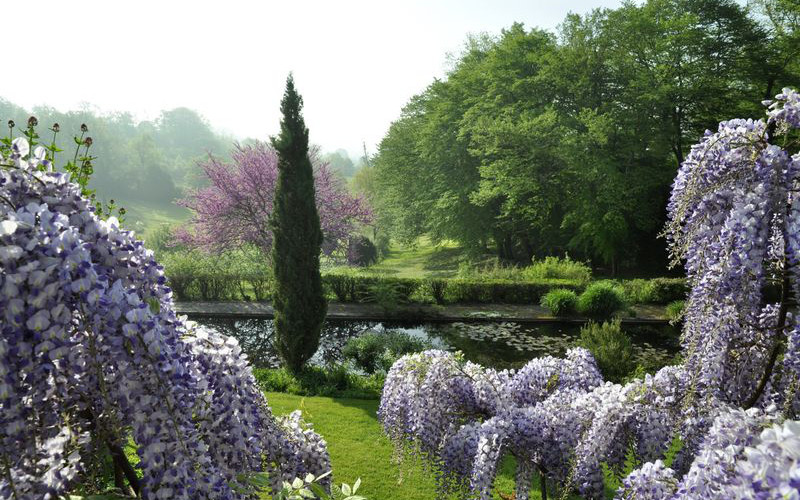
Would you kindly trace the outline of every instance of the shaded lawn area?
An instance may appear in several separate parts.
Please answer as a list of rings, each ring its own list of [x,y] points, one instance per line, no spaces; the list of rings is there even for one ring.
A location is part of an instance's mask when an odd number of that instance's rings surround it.
[[[321,397],[306,397],[268,392],[266,396],[275,415],[287,414],[296,409],[302,410],[304,419],[314,425],[314,429],[326,439],[331,457],[335,482],[352,484],[359,476],[363,481],[358,493],[371,500],[431,500],[437,497],[432,473],[423,471],[420,464],[407,462],[401,466],[392,463],[393,446],[383,433],[376,417],[379,401]],[[513,488],[514,466],[509,459],[497,479],[495,499],[509,498]],[[531,495],[532,499],[540,499],[538,489]],[[497,492],[503,493],[502,498]]]
[[[386,257],[376,264],[366,269],[368,271],[375,271],[401,278],[415,278],[452,277],[457,274],[460,263],[467,260],[466,251],[453,242],[444,242],[437,246],[432,244],[426,236],[418,239],[415,245],[411,246],[392,244]]]

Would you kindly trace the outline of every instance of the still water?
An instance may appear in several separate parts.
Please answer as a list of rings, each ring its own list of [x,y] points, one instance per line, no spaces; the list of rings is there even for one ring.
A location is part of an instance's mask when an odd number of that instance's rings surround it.
[[[319,349],[311,362],[319,365],[337,363],[342,360],[341,351],[348,340],[368,332],[400,331],[430,341],[434,347],[452,351],[461,350],[468,360],[496,368],[512,368],[521,366],[530,359],[547,355],[560,356],[569,348],[574,346],[580,334],[580,325],[562,323],[524,324],[509,322],[467,322],[416,324],[341,320],[329,320],[324,324]],[[272,319],[221,319],[197,318],[198,322],[237,338],[255,367],[279,367],[279,360],[272,345],[273,335]],[[678,329],[668,325],[627,326],[623,325],[623,329],[630,337],[634,346],[637,362],[652,366],[669,364],[679,350]]]

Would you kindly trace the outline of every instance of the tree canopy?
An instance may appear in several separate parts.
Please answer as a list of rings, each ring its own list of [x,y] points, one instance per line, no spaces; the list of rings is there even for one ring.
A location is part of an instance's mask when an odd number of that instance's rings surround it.
[[[427,233],[434,241],[448,237],[472,248],[495,248],[501,258],[527,262],[533,257],[566,252],[615,268],[619,263],[666,262],[663,242],[656,238],[665,221],[665,206],[671,181],[690,144],[725,116],[751,116],[758,101],[784,86],[800,84],[796,2],[763,1],[746,8],[731,0],[650,0],[640,5],[629,2],[614,10],[599,9],[583,16],[569,14],[555,34],[514,24],[496,37],[472,37],[444,80],[436,80],[409,101],[380,144],[375,160],[373,194],[381,225],[396,238],[408,241]]]

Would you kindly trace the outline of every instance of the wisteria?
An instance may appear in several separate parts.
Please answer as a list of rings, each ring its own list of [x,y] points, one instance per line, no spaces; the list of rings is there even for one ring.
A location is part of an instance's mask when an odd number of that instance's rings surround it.
[[[460,492],[463,497],[490,498],[499,462],[508,453],[517,461],[517,498],[527,498],[533,476],[538,476],[544,494],[549,483],[563,492],[577,492],[587,498],[603,498],[609,474],[620,479],[618,499],[706,498],[800,498],[800,424],[796,422],[800,384],[800,330],[795,305],[800,296],[800,154],[796,143],[800,126],[800,93],[785,88],[768,106],[767,120],[729,120],[693,147],[677,174],[668,208],[669,220],[665,233],[676,263],[685,262],[691,292],[687,301],[682,337],[683,363],[622,385],[603,382],[588,351],[570,349],[565,359],[538,358],[516,371],[496,371],[465,362],[456,355],[435,351],[403,357],[392,368],[386,380],[379,415],[385,430],[401,451],[421,456],[436,469],[441,493]],[[631,472],[626,466],[630,461],[639,465]]]
[[[297,419],[281,420],[274,418],[236,341],[177,317],[162,269],[149,251],[113,218],[101,220],[67,174],[53,172],[41,148],[31,152],[25,139],[15,139],[0,168],[0,358],[0,499],[52,499],[64,494],[85,472],[93,450],[120,447],[132,439],[140,457],[141,481],[129,478],[144,499],[229,499],[253,497],[253,487],[243,479],[249,474],[267,472],[274,487],[305,473],[320,475],[330,469],[325,442]]]
[[[273,197],[278,175],[278,161],[276,151],[267,143],[257,142],[253,145],[237,146],[231,153],[231,164],[213,156],[200,164],[211,185],[194,191],[179,203],[194,211],[190,230],[180,229],[177,236],[184,243],[209,251],[216,251],[237,247],[244,243],[251,243],[262,249],[267,256],[272,245],[272,234],[269,222],[273,207]],[[363,198],[350,195],[341,180],[327,163],[319,162],[315,153],[311,155],[315,170],[316,203],[324,236],[322,250],[326,255],[346,251],[351,238],[358,228],[373,221],[373,214]]]

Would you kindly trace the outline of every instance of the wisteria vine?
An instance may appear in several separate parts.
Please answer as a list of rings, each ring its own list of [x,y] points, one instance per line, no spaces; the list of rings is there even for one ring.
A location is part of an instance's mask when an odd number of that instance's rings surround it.
[[[54,172],[43,148],[31,151],[25,138],[18,138],[0,159],[0,447],[0,499],[57,499],[80,479],[94,450],[104,446],[116,450],[131,438],[137,447],[143,478],[128,477],[143,499],[244,499],[256,495],[247,475],[266,471],[276,492],[284,481],[310,473],[318,477],[331,469],[325,442],[297,417],[275,419],[236,341],[211,330],[187,322],[175,316],[171,295],[161,267],[133,233],[120,228],[114,217],[102,221],[68,174]]]
[[[603,382],[590,352],[580,349],[569,350],[565,359],[537,358],[517,371],[496,371],[475,365],[443,351],[430,351],[402,358],[389,370],[378,416],[400,452],[421,457],[435,469],[441,495],[457,492],[464,498],[490,498],[500,459],[509,453],[517,459],[517,499],[528,498],[532,478],[538,474],[544,497],[548,482],[564,494],[576,491],[587,498],[604,498],[605,478],[612,472],[621,478],[617,499],[800,498],[800,423],[795,421],[800,403],[800,325],[795,308],[800,293],[800,155],[797,151],[800,132],[800,93],[785,88],[768,106],[767,120],[729,120],[693,147],[677,174],[668,208],[669,220],[665,233],[676,263],[685,262],[690,288],[682,336],[683,363],[622,385]],[[630,461],[640,465],[630,473],[625,467]]]

